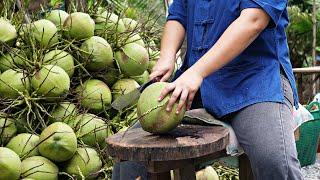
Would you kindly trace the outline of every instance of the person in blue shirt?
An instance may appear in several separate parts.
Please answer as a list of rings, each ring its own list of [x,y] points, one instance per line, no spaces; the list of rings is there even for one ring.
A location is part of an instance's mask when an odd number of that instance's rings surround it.
[[[174,0],[169,9],[169,13],[162,37],[160,58],[149,78],[161,81],[168,81],[174,70],[175,57],[185,37],[187,38],[187,50],[186,57],[182,66],[176,73],[174,81],[168,84],[159,97],[160,102],[167,94],[172,93],[166,111],[171,111],[174,104],[178,103],[178,114],[184,106],[190,109],[195,99],[200,100],[203,107],[214,116],[230,122],[242,147],[249,158],[255,179],[260,180],[302,180],[301,169],[295,145],[292,110],[298,103],[298,97],[291,65],[285,30],[288,23],[287,0]],[[131,179],[127,175],[146,177],[145,171],[130,167],[139,166],[132,164],[120,173],[127,179]],[[119,176],[114,175],[114,179]]]

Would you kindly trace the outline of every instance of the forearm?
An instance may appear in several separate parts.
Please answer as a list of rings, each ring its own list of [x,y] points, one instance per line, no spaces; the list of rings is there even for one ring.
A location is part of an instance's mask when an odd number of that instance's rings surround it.
[[[240,54],[252,43],[268,24],[270,19],[268,15],[258,9],[252,9],[248,10],[244,10],[250,13],[242,15],[230,25],[213,47],[189,69],[198,73],[204,78],[221,68],[232,60]],[[254,14],[256,10],[259,14],[252,15],[250,11],[251,10]]]
[[[160,59],[170,59],[174,60],[176,54],[180,48],[184,40],[185,34],[185,30],[183,26],[177,21],[168,21],[165,26],[164,29],[163,35],[161,41]]]

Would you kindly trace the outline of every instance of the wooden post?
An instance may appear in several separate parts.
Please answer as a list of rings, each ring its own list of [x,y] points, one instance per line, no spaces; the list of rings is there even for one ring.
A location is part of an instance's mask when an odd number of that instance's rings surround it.
[[[196,175],[195,177],[196,172],[195,169],[195,165],[193,164],[185,164],[185,166],[184,167],[179,169],[179,172],[180,180],[196,180]]]
[[[247,156],[247,155],[244,154],[239,157],[239,179],[242,180],[254,180],[253,172],[252,171],[250,162]]]
[[[317,35],[317,5],[317,1],[315,0],[313,0],[313,11],[312,15],[313,31],[313,38],[312,49],[312,53],[313,65],[316,66],[316,51]],[[313,82],[313,95],[315,95],[316,94],[318,90],[318,82],[320,81],[316,80],[316,75],[314,75],[312,76]]]

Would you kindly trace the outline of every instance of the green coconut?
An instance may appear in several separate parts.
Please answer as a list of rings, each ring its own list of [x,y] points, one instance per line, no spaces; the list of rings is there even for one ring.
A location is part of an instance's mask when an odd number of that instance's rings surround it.
[[[43,130],[40,136],[40,140],[39,151],[41,155],[53,161],[58,162],[62,162],[70,159],[75,153],[77,149],[77,138],[72,128],[66,124],[61,122],[55,122]]]
[[[183,117],[185,112],[185,108],[178,114],[176,114],[177,104],[175,104],[171,112],[166,111],[166,107],[170,97],[168,94],[160,103],[158,100],[162,90],[165,88],[168,83],[162,82],[158,82],[151,85],[144,90],[141,95],[138,101],[137,110],[138,115],[140,123],[143,129],[151,133],[165,133],[170,131],[177,127],[181,121]]]
[[[111,92],[108,86],[102,81],[94,79],[91,79],[84,82],[83,85],[79,85],[76,89],[80,103],[83,107],[94,111],[101,111],[111,104],[112,98]]]
[[[96,15],[97,17],[101,15],[101,14],[107,10],[106,7],[102,7],[100,5],[97,9]]]
[[[7,115],[5,114],[0,114],[0,145],[2,144],[6,144],[10,139],[16,135],[17,131],[17,130],[16,126],[14,122],[15,120],[11,118],[7,117]]]
[[[107,68],[108,67],[113,67],[113,52],[111,47],[108,42],[104,39],[100,37],[96,36],[94,36],[82,43],[81,49],[83,52],[82,54],[84,55],[86,63],[86,68],[91,71],[99,71]]]
[[[219,177],[217,173],[213,168],[212,166],[207,166],[206,168],[201,170],[196,173],[196,179],[199,180],[219,180]]]
[[[135,108],[134,111],[129,111],[126,116],[125,123],[126,121],[127,126],[131,126],[135,124],[134,123],[138,120],[137,110]]]
[[[51,22],[51,21],[44,19],[40,19],[42,20],[35,21],[31,26],[31,28],[33,35],[35,38],[40,44],[40,45],[45,47],[50,46],[58,42],[57,29],[57,28],[54,23]]]
[[[76,107],[73,103],[67,102],[63,102],[59,104],[58,104],[52,112],[51,114],[50,121],[53,122],[68,122],[73,120],[76,116],[78,112],[77,108]]]
[[[104,82],[110,87],[117,81],[120,79],[121,75],[119,69],[113,68],[107,68],[105,72],[103,73],[105,74],[99,75]]]
[[[25,53],[19,50],[20,49],[12,48],[9,53],[7,53],[2,56],[0,56],[0,71],[4,71],[3,72],[9,69],[14,69],[23,68],[25,67],[27,63],[24,58],[26,58],[26,57]]]
[[[132,76],[131,78],[135,80],[137,83],[141,85],[147,83],[149,79],[149,72],[147,71],[145,71],[142,75],[138,76]]]
[[[127,38],[127,43],[134,43],[138,44],[143,47],[145,47],[145,44],[143,40],[140,36],[139,34],[133,34],[135,35],[130,35],[128,39]]]
[[[9,148],[18,154],[20,158],[25,158],[33,156],[38,156],[39,154],[38,148],[37,146],[39,142],[39,137],[36,135],[25,133],[21,133],[23,134],[19,134],[11,139],[7,145],[6,147]]]
[[[0,71],[4,72],[5,71],[9,69],[13,69],[16,68],[16,65],[15,65],[13,56],[10,54],[8,53],[1,56],[0,54]]]
[[[17,118],[15,122],[17,130],[17,133],[24,133],[28,132],[28,128],[27,121],[25,116],[21,116],[20,118]]]
[[[25,94],[30,91],[30,82],[28,77],[26,77],[26,74],[9,69],[1,74],[0,77],[0,96],[6,98],[14,99],[19,97],[20,95],[20,93]]]
[[[74,59],[72,55],[64,51],[60,50],[52,50],[45,55],[43,60],[44,64],[47,64],[56,65],[60,67],[66,71],[70,78],[71,77],[72,77],[74,73]]]
[[[132,31],[136,30],[138,26],[138,22],[130,18],[123,18],[122,20],[127,30]]]
[[[29,33],[33,31],[31,31],[32,24],[28,23],[24,23],[23,25],[22,23],[18,32],[19,35],[23,37],[24,35]]]
[[[91,179],[95,177],[95,173],[99,171],[102,167],[102,162],[98,154],[94,149],[90,148],[78,148],[77,152],[76,153],[71,160],[67,161],[65,167],[65,172],[69,174],[77,177],[77,179],[81,179],[81,176],[83,176],[87,179]]]
[[[52,162],[46,158],[45,157],[37,156],[34,156],[27,158],[21,162],[21,177],[24,178],[28,178],[38,180],[58,180],[58,176],[59,170],[57,166]]]
[[[21,166],[21,162],[19,157],[15,152],[8,148],[2,147],[0,147],[0,180],[18,180],[20,176],[21,172],[20,168]]]
[[[53,65],[46,65],[32,77],[31,82],[32,87],[36,90],[38,94],[43,96],[50,97],[58,97],[63,95],[69,92],[70,84],[70,79],[68,75],[61,67]]]
[[[149,39],[147,45],[148,43],[149,47],[152,47],[157,49],[157,46],[154,40],[153,39]],[[159,52],[160,54],[160,51],[156,51]]]
[[[102,146],[106,145],[105,144],[105,140],[108,136],[110,132],[108,131],[110,131],[106,122],[102,120],[102,119],[95,115],[87,113],[88,114],[84,114],[80,115],[76,118],[76,122],[78,122],[76,128],[76,133],[78,138],[83,141],[86,145],[93,146],[97,145],[98,144]]]
[[[62,27],[66,19],[68,18],[69,14],[66,12],[62,10],[53,10],[47,14],[46,19],[49,20],[55,24],[58,28]]]
[[[142,46],[136,43],[130,43],[121,48],[122,50],[115,53],[115,58],[120,68],[121,72],[128,76],[137,76],[143,74],[147,69],[149,62],[149,58],[148,51]]]
[[[150,57],[150,61],[157,61],[160,57],[160,51],[156,51],[150,48],[148,48],[149,56]]]
[[[152,71],[157,62],[158,61],[150,61],[148,67],[148,72],[151,73],[152,73]]]
[[[136,8],[130,7],[126,9],[125,14],[126,17],[134,19],[138,18],[138,13]]]
[[[122,95],[126,94],[134,90],[135,89],[139,88],[139,84],[133,79],[121,79],[117,81],[112,87],[113,98],[114,100],[121,96]]]
[[[0,18],[0,42],[9,43],[10,43],[14,40],[15,40],[17,36],[17,32],[14,26],[8,21],[2,18]]]
[[[96,24],[95,29],[98,32],[110,31],[112,32],[117,31],[115,32],[122,33],[126,31],[126,30],[125,26],[123,22],[116,14],[106,11],[101,14],[95,19]]]
[[[66,36],[70,37],[70,38],[79,40],[89,38],[93,36],[94,35],[95,23],[88,14],[80,12],[75,12],[71,14],[70,14],[68,18],[65,20],[64,24],[64,28]]]

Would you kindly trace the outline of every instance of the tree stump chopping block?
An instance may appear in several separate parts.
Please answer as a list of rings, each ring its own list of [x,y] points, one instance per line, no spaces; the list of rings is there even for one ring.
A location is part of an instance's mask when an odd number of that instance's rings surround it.
[[[218,126],[181,125],[174,130],[166,134],[157,135],[149,133],[140,128],[131,129],[126,132],[118,133],[108,138],[107,139],[107,150],[109,155],[120,161],[136,161],[145,164],[148,169],[150,179],[170,179],[170,170],[177,169],[179,170],[179,179],[188,180],[195,180],[195,165],[220,157],[226,156],[225,150],[229,140],[229,132],[227,128]]]

